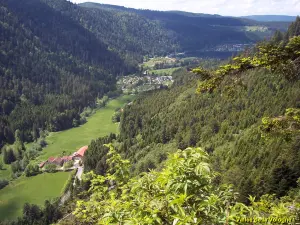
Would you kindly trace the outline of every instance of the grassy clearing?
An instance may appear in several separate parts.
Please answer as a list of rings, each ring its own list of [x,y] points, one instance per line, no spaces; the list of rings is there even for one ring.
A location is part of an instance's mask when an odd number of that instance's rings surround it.
[[[151,70],[149,71],[151,75],[153,73],[156,75],[166,75],[164,74],[168,75],[172,75],[172,73],[178,69],[182,68],[180,67],[177,67],[173,68],[162,69],[156,70]]]
[[[4,163],[3,168],[4,169],[0,170],[0,179],[4,179],[9,180],[11,179],[11,169],[10,165],[5,165]],[[0,155],[1,158],[2,156],[3,155]],[[0,159],[0,161],[1,160],[3,159]]]
[[[47,173],[41,174],[34,177],[22,177],[12,182],[6,187],[0,191],[0,220],[9,219],[14,219],[22,214],[23,205],[27,202],[34,204],[43,205],[45,200],[53,198],[59,196],[65,183],[68,178],[69,174],[68,172],[61,172],[52,174]]]
[[[51,156],[56,156],[64,151],[70,154],[74,152],[84,145],[88,145],[93,139],[113,133],[118,133],[118,125],[113,123],[111,119],[114,112],[117,108],[122,107],[126,103],[134,98],[134,96],[123,96],[109,102],[105,108],[99,110],[89,118],[87,123],[79,127],[64,131],[52,133],[46,138],[48,145],[43,151],[42,155],[38,159],[39,161],[47,159]]]
[[[10,180],[11,176],[11,174],[10,165],[5,165],[4,163],[3,168],[4,169],[0,170],[0,179],[3,179]],[[3,156],[1,155],[0,155],[1,158]]]
[[[163,63],[167,64],[169,63],[173,63],[177,60],[173,58],[158,57],[157,58],[153,58],[148,61],[143,63],[142,65],[145,67],[151,68],[155,66],[155,64],[159,63]]]

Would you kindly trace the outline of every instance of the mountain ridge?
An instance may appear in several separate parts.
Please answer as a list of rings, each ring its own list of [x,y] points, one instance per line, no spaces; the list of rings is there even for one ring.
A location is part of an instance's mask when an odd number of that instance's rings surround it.
[[[297,16],[281,15],[251,15],[247,16],[243,16],[239,18],[244,18],[251,19],[256,21],[267,22],[275,22],[273,21],[282,22],[291,22],[295,21],[295,20]]]
[[[259,22],[244,18],[228,17],[217,15],[201,14],[178,11],[165,11],[149,10],[129,8],[120,6],[88,2],[79,4],[79,6],[90,9],[94,9],[136,14],[152,21],[156,21],[165,29],[172,32],[178,44],[177,51],[189,52],[196,55],[196,52],[215,48],[216,46],[230,44],[246,44],[253,43],[271,37],[274,31],[278,29],[285,32],[289,24],[290,23],[284,22],[277,23],[271,22]],[[249,29],[248,27],[254,27],[253,29]]]

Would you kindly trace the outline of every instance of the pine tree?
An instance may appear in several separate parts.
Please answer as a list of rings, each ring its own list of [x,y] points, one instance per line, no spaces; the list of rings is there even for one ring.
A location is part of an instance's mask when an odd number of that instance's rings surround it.
[[[280,43],[283,39],[284,38],[283,34],[279,31],[277,30],[274,34],[271,41],[276,44]]]
[[[9,149],[7,152],[7,164],[10,164],[16,160],[14,153],[12,149]]]
[[[5,164],[9,164],[8,155],[8,153],[6,149],[4,149],[3,152],[3,161]]]

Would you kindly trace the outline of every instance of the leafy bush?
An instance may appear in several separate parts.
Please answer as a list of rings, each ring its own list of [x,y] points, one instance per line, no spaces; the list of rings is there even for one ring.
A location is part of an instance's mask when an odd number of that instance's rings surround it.
[[[121,115],[121,111],[118,111],[114,113],[112,117],[112,122],[115,123],[120,122]]]
[[[45,139],[44,138],[40,138],[38,141],[38,144],[43,148],[47,146],[47,143]]]
[[[44,167],[46,169],[44,170],[50,173],[52,173],[56,172],[57,166],[54,164],[48,164]]]
[[[169,157],[164,167],[161,171],[153,171],[141,174],[141,176],[132,178],[129,177],[129,170],[130,164],[128,160],[123,160],[110,144],[110,148],[107,163],[109,167],[108,172],[105,176],[96,175],[92,172],[86,175],[86,179],[91,180],[91,186],[89,190],[90,198],[86,201],[81,200],[77,202],[77,206],[74,213],[78,221],[84,224],[133,224],[137,222],[141,224],[235,224],[239,222],[239,218],[252,217],[254,215],[258,217],[287,217],[295,219],[298,214],[299,217],[300,203],[300,197],[299,192],[295,194],[294,199],[286,198],[280,200],[271,195],[263,196],[258,203],[253,196],[248,197],[251,205],[247,206],[236,201],[237,193],[234,193],[230,186],[224,185],[218,187],[214,182],[218,175],[213,171],[209,162],[208,154],[200,148],[188,148],[183,151],[179,150],[174,154]]]
[[[0,179],[0,189],[2,189],[10,183],[8,181],[4,179]]]
[[[1,159],[0,160],[0,170],[3,170],[4,166],[4,165]]]
[[[103,96],[103,98],[101,99],[97,99],[96,103],[99,109],[100,108],[105,107],[105,106],[109,100],[109,97],[107,96]]]
[[[71,169],[69,168],[73,167],[74,163],[74,161],[70,160],[72,161],[69,161],[65,163],[64,162],[64,166],[63,164],[64,169]]]
[[[11,171],[14,173],[22,171],[22,167],[20,161],[14,161],[16,162],[11,163]]]
[[[77,169],[76,169],[72,171],[69,176],[62,190],[62,194],[64,194],[68,192],[72,186],[74,182],[76,173],[77,173]]]
[[[38,174],[39,174],[40,170],[39,172],[39,166],[33,163],[29,163],[31,164],[28,164],[24,172],[26,177],[34,176]]]

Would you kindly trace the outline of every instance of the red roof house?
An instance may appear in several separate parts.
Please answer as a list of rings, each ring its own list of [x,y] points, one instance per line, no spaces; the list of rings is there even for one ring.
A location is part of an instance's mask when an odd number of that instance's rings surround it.
[[[58,166],[61,166],[66,162],[73,160],[73,157],[71,156],[65,156],[61,157],[49,157],[49,159],[47,161],[43,162],[38,166],[41,168],[42,168],[47,164],[54,164]]]
[[[71,161],[72,160],[72,156],[63,156],[61,159],[65,162]]]
[[[87,150],[88,150],[88,146],[83,146],[76,152],[71,156],[55,157],[49,157],[47,161],[43,162],[38,166],[41,168],[42,168],[47,164],[55,164],[59,166],[61,166],[66,162],[70,161],[76,158],[80,160],[84,155]]]
[[[55,157],[48,157],[50,158],[46,161],[49,163],[52,163],[55,159]]]
[[[80,158],[82,158],[87,150],[88,150],[88,146],[83,146],[83,147],[78,150],[78,151],[73,154],[73,157]]]
[[[48,162],[46,161],[42,162],[39,166],[41,168],[45,167],[43,166]]]

